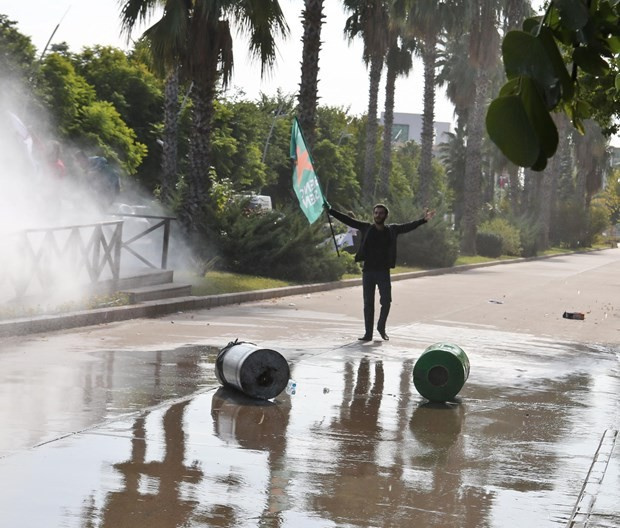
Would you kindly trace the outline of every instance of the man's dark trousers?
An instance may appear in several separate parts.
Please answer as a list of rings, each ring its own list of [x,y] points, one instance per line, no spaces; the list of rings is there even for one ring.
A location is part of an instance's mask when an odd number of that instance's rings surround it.
[[[365,336],[371,337],[373,333],[375,297],[375,289],[379,288],[380,302],[381,308],[377,328],[381,333],[385,333],[386,323],[391,304],[391,282],[389,268],[388,270],[372,271],[363,271],[362,276],[363,282],[364,317],[365,323]]]

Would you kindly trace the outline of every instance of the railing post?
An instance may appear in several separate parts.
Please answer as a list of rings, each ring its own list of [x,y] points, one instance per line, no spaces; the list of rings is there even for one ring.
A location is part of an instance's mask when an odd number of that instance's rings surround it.
[[[164,225],[164,231],[162,251],[162,258],[161,269],[166,269],[167,267],[168,249],[169,245],[170,227],[170,218],[166,218]]]
[[[112,274],[114,280],[118,280],[120,277],[121,260],[122,238],[122,234],[123,222],[119,222],[116,226],[114,234],[114,250],[113,265]]]
[[[103,231],[100,225],[97,225],[93,233],[93,260],[92,265],[93,273],[91,279],[92,282],[96,282],[100,275],[100,256],[101,240],[103,236]]]

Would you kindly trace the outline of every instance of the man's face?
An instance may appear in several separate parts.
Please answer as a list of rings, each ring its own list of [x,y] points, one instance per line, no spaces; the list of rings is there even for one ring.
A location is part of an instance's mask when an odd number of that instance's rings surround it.
[[[385,221],[387,216],[387,212],[384,208],[380,207],[375,207],[373,210],[373,218],[375,223],[380,225],[384,224]]]

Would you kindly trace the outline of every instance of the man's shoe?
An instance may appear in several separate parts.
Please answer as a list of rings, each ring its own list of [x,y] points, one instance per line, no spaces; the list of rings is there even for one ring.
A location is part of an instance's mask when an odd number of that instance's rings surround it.
[[[383,340],[388,341],[389,339],[389,337],[385,331],[386,330],[380,331],[382,330],[378,330]]]
[[[367,342],[372,340],[372,336],[366,335],[363,336],[357,339],[361,341]]]

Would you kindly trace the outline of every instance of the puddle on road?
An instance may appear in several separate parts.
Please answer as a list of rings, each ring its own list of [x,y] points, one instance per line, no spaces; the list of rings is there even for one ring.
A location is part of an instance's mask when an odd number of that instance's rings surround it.
[[[4,429],[0,437],[0,456],[18,448],[27,448],[63,435],[88,428],[103,421],[172,399],[188,396],[203,388],[216,384],[213,367],[219,348],[193,345],[170,350],[148,351],[103,351],[73,353],[46,350],[28,355],[3,351],[0,378],[0,419]]]
[[[115,528],[222,527],[347,527],[504,528],[565,526],[603,432],[618,416],[617,394],[620,389],[613,353],[600,353],[596,363],[584,352],[553,349],[547,361],[564,365],[562,369],[547,368],[544,378],[539,377],[540,365],[522,371],[517,383],[508,383],[500,359],[483,366],[476,351],[469,353],[473,371],[455,403],[429,404],[416,393],[412,379],[413,359],[399,359],[397,353],[365,356],[363,347],[313,357],[294,365],[292,375],[298,383],[296,395],[281,394],[272,403],[252,400],[223,387],[155,408],[81,434],[0,460],[2,481],[16,483],[0,496],[0,511],[7,526],[50,526]],[[132,361],[122,361],[128,386],[137,381],[152,379],[137,388],[133,402],[162,400],[167,395],[200,388],[205,379],[205,357],[210,368],[217,349],[205,355],[201,349],[180,351],[131,372]],[[122,398],[114,396],[114,408],[131,408]],[[156,391],[152,373],[156,366],[160,371]]]

